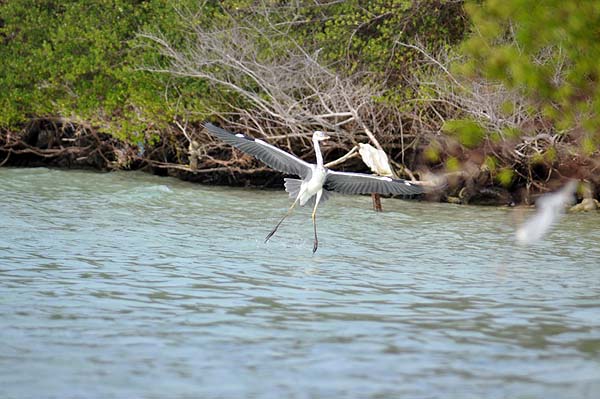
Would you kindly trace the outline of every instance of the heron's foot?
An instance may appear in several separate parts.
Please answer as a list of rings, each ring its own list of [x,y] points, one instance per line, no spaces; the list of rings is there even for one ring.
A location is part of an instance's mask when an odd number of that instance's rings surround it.
[[[272,236],[274,235],[277,230],[277,228],[276,228],[272,230],[266,237],[264,242],[267,243]]]
[[[313,247],[313,254],[317,251],[318,247],[318,241],[319,240],[315,239]]]

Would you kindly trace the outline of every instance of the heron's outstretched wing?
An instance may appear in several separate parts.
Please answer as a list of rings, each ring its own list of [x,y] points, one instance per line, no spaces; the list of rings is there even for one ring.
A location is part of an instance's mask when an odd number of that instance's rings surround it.
[[[405,180],[358,173],[338,172],[329,170],[325,178],[324,188],[344,194],[364,194],[375,193],[391,195],[411,195],[422,194],[424,191],[422,186]]]
[[[210,123],[205,123],[204,125],[210,134],[235,147],[257,158],[272,168],[285,173],[297,175],[304,179],[310,176],[312,172],[311,164],[308,163],[282,150],[259,139],[255,139],[241,134],[234,134],[218,127]]]

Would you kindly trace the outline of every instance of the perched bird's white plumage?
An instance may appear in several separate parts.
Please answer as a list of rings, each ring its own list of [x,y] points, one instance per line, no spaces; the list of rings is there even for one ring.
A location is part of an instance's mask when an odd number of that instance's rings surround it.
[[[313,249],[314,253],[319,245],[316,232],[316,211],[319,203],[329,198],[331,191],[347,194],[364,194],[377,193],[387,195],[414,195],[423,193],[424,189],[420,185],[400,179],[356,173],[332,171],[324,167],[319,142],[330,138],[323,131],[315,131],[312,138],[316,159],[316,164],[305,162],[297,157],[259,139],[255,139],[242,134],[234,134],[207,122],[205,126],[209,133],[227,143],[255,157],[274,169],[289,174],[298,176],[302,179],[285,178],[285,189],[294,199],[294,203],[286,214],[267,237],[266,242],[273,235],[285,217],[289,215],[296,204],[304,205],[309,204],[314,207],[312,217],[315,235],[315,240]]]
[[[370,169],[374,173],[380,176],[385,176],[392,177],[394,174],[390,167],[388,158],[384,151],[378,149],[367,143],[359,143],[359,153],[363,161]]]

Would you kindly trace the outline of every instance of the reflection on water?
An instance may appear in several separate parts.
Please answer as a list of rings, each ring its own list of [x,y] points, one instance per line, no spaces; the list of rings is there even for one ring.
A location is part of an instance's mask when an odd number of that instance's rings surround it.
[[[600,256],[597,215],[567,215],[543,241],[529,248],[515,247],[513,210],[387,200],[382,215],[370,211],[370,197],[336,197],[319,210],[320,249],[313,257],[310,210],[302,210],[288,220],[268,245],[262,240],[290,204],[284,192],[207,187],[135,173],[100,174],[39,169],[0,169],[0,260],[0,397],[293,397],[454,397],[459,398],[548,397],[596,397],[600,389]]]

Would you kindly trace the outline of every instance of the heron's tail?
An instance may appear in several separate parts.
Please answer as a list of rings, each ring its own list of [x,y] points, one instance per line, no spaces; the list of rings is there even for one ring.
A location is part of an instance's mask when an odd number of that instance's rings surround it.
[[[295,199],[297,198],[301,190],[302,180],[298,179],[290,178],[284,178],[285,184],[284,182],[285,190],[289,193],[289,197]],[[324,188],[320,203],[323,203],[330,198],[332,192],[325,189]],[[308,205],[309,207],[313,207],[315,202],[315,196],[313,196],[305,203],[300,206]]]
[[[302,180],[298,179],[290,178],[285,178],[284,181],[285,190],[289,193],[290,198],[296,199],[298,196],[301,188]]]

